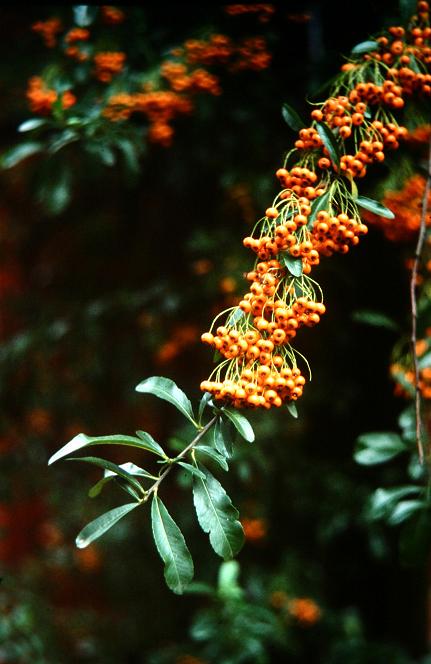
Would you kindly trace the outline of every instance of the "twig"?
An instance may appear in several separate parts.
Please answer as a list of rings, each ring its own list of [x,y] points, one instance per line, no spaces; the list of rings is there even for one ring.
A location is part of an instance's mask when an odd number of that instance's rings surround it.
[[[212,426],[216,423],[218,417],[217,415],[213,417],[197,435],[176,457],[170,460],[169,464],[158,478],[145,494],[142,502],[146,502],[152,494],[158,491],[159,486],[178,461],[185,457],[192,448],[196,445]]]
[[[411,343],[414,369],[415,379],[415,409],[416,431],[416,440],[420,463],[424,464],[424,454],[422,438],[421,411],[421,399],[419,383],[419,368],[417,352],[417,308],[416,289],[418,272],[425,238],[426,228],[426,220],[431,181],[431,139],[429,145],[426,182],[422,203],[420,225],[411,276],[410,285],[411,313]]]

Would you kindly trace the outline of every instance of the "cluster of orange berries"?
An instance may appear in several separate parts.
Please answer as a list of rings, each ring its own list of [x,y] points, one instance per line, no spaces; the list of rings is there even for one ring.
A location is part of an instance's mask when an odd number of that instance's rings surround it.
[[[174,132],[171,121],[177,117],[191,112],[193,107],[190,99],[175,92],[167,90],[157,90],[159,91],[141,92],[133,94],[120,93],[109,98],[108,103],[103,112],[104,116],[110,120],[115,122],[129,119],[132,113],[140,113],[146,116],[149,123],[149,140],[167,147],[171,144]]]
[[[187,67],[184,63],[168,61],[162,64],[160,72],[162,77],[168,82],[169,86],[173,91],[181,93],[207,93],[215,95],[221,94],[221,90],[218,77],[212,74],[203,68],[198,68],[188,73]]]
[[[54,48],[57,43],[57,36],[63,29],[60,19],[54,17],[44,21],[39,21],[35,22],[32,26],[32,31],[38,33],[42,38],[44,43],[47,48]]]
[[[413,370],[408,369],[397,363],[390,366],[390,374],[396,382],[395,389],[395,395],[400,396],[407,397],[411,396],[404,385],[399,381],[401,376],[403,383],[408,383],[414,390],[415,380],[415,374]],[[431,399],[431,367],[425,367],[419,370],[419,388],[422,398],[427,399]]]
[[[236,59],[229,69],[264,69],[263,60],[269,65],[270,57],[266,52],[264,42],[255,38],[249,38],[236,46],[226,35],[214,34],[207,40],[187,40],[182,48],[174,49],[171,54],[177,59],[165,61],[160,68],[160,78],[169,86],[168,90],[158,89],[154,83],[146,83],[142,90],[132,93],[117,93],[109,98],[103,112],[103,116],[114,122],[128,120],[133,113],[142,113],[149,122],[148,141],[167,147],[171,145],[174,133],[171,122],[179,116],[190,113],[193,108],[192,95],[204,93],[214,95],[221,95],[221,88],[218,76],[208,71],[205,67],[213,65],[227,65],[236,54]]]
[[[89,59],[89,54],[77,46],[77,42],[84,42],[89,40],[90,36],[90,30],[83,28],[72,28],[66,35],[64,40],[66,45],[65,54],[79,62],[83,62]]]
[[[126,58],[125,52],[99,52],[94,56],[95,70],[95,77],[102,82],[107,83],[111,82],[114,76],[123,70]]]
[[[122,23],[125,19],[125,15],[123,11],[117,7],[113,6],[102,6],[100,7],[102,18],[105,24],[112,25],[116,25]]]
[[[66,91],[59,95],[55,90],[47,88],[42,78],[36,76],[29,79],[26,95],[30,108],[33,112],[42,115],[47,115],[51,113],[53,104],[56,103],[59,98],[61,99],[61,107],[65,109],[69,108],[76,103],[76,96],[70,91]]]
[[[254,3],[251,4],[234,4],[226,5],[224,9],[227,14],[231,16],[236,16],[246,14],[256,14],[259,21],[263,23],[268,22],[274,13],[276,8],[272,4]]]
[[[236,408],[253,407],[263,407],[268,409],[274,406],[279,407],[286,401],[294,401],[302,396],[305,380],[297,366],[292,369],[284,365],[285,361],[282,355],[275,355],[269,358],[272,366],[256,363],[255,365],[243,362],[243,367],[238,377],[232,380],[227,378],[222,381],[202,381],[201,389],[210,393],[218,401],[229,404]]]
[[[386,192],[382,202],[394,212],[395,219],[391,220],[375,215],[368,211],[365,215],[368,221],[376,224],[382,229],[385,235],[390,241],[399,242],[412,240],[417,234],[420,224],[422,212],[422,203],[426,184],[425,177],[419,174],[408,177],[400,190]],[[431,214],[426,215],[426,225],[431,226]],[[431,206],[431,194],[427,205]]]
[[[218,65],[228,65],[229,71],[236,71],[248,69],[258,71],[267,68],[271,61],[271,56],[267,49],[266,39],[259,37],[248,37],[236,44],[229,37],[219,34],[214,34],[208,40],[198,39],[187,40],[182,48],[174,49],[172,53],[175,57],[182,57],[187,64],[211,66]]]
[[[298,597],[290,598],[286,592],[282,590],[276,590],[271,593],[270,598],[270,603],[274,609],[285,611],[288,618],[293,617],[297,622],[303,626],[311,626],[320,620],[322,613],[318,604],[310,598],[300,598]]]
[[[404,96],[411,89],[428,95],[428,74],[421,74],[414,84],[402,71],[413,57],[426,61],[428,48],[425,42],[431,35],[431,30],[422,25],[428,18],[428,3],[418,2],[418,16],[413,17],[410,33],[398,27],[389,29],[387,38],[378,38],[379,49],[389,49],[393,58],[390,63],[369,54],[354,56],[353,61],[345,64],[330,97],[311,112],[312,124],[300,130],[294,148],[288,153],[284,166],[275,173],[282,188],[256,227],[257,233],[245,238],[243,244],[257,254],[255,268],[246,277],[252,283],[249,291],[228,316],[226,324],[218,327],[216,333],[204,333],[201,340],[217,350],[224,360],[216,370],[216,380],[202,381],[201,390],[210,392],[216,400],[237,407],[260,406],[269,408],[300,397],[305,381],[296,365],[295,352],[290,344],[300,327],[316,325],[325,309],[320,297],[316,300],[313,280],[308,276],[321,257],[347,253],[367,232],[367,226],[362,222],[352,189],[352,178],[364,177],[369,165],[384,161],[386,149],[398,149],[400,140],[408,136],[406,128],[399,125],[392,112],[404,108]],[[286,168],[293,154],[297,157],[296,164]],[[349,142],[354,145],[354,150],[350,155]],[[338,149],[339,160],[334,157]]]

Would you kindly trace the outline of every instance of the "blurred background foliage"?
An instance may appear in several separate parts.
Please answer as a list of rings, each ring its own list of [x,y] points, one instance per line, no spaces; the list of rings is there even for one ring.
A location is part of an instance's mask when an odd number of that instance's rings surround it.
[[[152,4],[124,7],[124,22],[99,24],[101,8],[91,7],[101,50],[127,51],[128,63],[123,82],[132,83],[131,71],[151,76],[184,41],[221,33],[236,41],[263,36],[272,61],[260,70],[231,71],[218,66],[221,94],[196,94],[192,113],[173,120],[174,134],[168,146],[149,140],[147,122],[137,118],[123,129],[130,144],[122,153],[112,142],[113,123],[106,122],[90,150],[83,135],[53,151],[52,143],[71,117],[88,118],[107,90],[88,70],[80,83],[88,95],[52,120],[55,126],[33,128],[44,149],[17,156],[17,146],[30,139],[17,133],[17,127],[32,117],[26,102],[27,79],[64,64],[64,55],[45,47],[31,25],[55,16],[71,29],[78,19],[71,6],[2,7],[0,141],[3,157],[0,212],[0,451],[3,466],[0,503],[2,581],[0,588],[0,661],[13,663],[105,662],[185,664],[259,662],[386,664],[429,662],[429,563],[426,555],[415,565],[405,564],[398,553],[398,530],[367,516],[367,500],[376,487],[391,487],[406,481],[405,463],[396,459],[388,465],[360,466],[352,459],[355,441],[363,432],[395,430],[406,400],[395,395],[389,369],[399,329],[409,329],[408,274],[404,265],[413,248],[390,243],[374,226],[365,240],[346,257],[336,255],[317,269],[328,312],[317,329],[303,334],[296,345],[310,360],[314,376],[298,406],[298,420],[284,412],[252,414],[257,444],[238,443],[227,483],[230,495],[240,510],[247,541],[237,561],[221,566],[192,520],[181,473],[162,490],[185,533],[196,561],[197,581],[185,597],[173,596],[165,587],[144,510],[134,513],[88,550],[74,549],[74,535],[89,519],[114,505],[108,491],[94,502],[85,494],[98,471],[75,472],[67,463],[47,470],[48,455],[80,431],[93,435],[142,429],[174,445],[189,435],[168,405],[136,395],[133,388],[145,376],[166,374],[195,399],[213,358],[198,340],[215,313],[228,306],[243,292],[243,275],[253,260],[240,243],[277,191],[274,174],[295,137],[280,116],[284,100],[305,115],[306,101],[339,69],[343,54],[382,26],[399,22],[397,2],[378,1],[347,9],[344,3],[287,2],[268,13],[227,14],[222,5]],[[397,326],[364,326],[364,309],[391,318]],[[374,169],[375,182],[391,173],[391,163]]]

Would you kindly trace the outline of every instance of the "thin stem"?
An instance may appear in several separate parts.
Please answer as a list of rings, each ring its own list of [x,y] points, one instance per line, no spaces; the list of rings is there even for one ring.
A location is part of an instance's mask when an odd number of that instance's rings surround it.
[[[157,493],[159,487],[161,483],[170,472],[177,462],[185,457],[195,446],[207,432],[217,422],[218,417],[217,415],[213,417],[197,435],[176,457],[170,460],[169,464],[146,493],[142,501],[142,502],[146,502],[153,493]]]
[[[411,276],[410,285],[411,313],[411,344],[415,378],[415,409],[416,431],[416,440],[420,463],[424,464],[424,454],[422,438],[421,411],[421,399],[419,383],[419,366],[416,345],[417,347],[417,305],[416,290],[418,271],[424,243],[426,230],[426,220],[431,181],[431,140],[429,147],[426,182],[424,194],[422,202],[420,225]]]

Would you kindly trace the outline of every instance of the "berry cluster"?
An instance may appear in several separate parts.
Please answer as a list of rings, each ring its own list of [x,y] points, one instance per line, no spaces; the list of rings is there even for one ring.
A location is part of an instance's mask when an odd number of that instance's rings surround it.
[[[431,61],[430,30],[428,26],[428,2],[419,1],[417,15],[412,17],[408,30],[395,26],[371,43],[371,52],[353,54],[351,60],[345,63],[328,99],[311,110],[311,126],[301,128],[292,150],[287,154],[284,165],[275,172],[282,189],[249,236],[244,239],[244,245],[257,254],[254,269],[246,275],[251,286],[238,305],[229,311],[225,324],[212,331],[219,316],[209,332],[202,335],[202,341],[215,349],[223,360],[208,381],[202,381],[201,390],[210,392],[218,402],[239,407],[280,406],[286,401],[295,400],[301,396],[305,380],[297,366],[296,357],[299,353],[289,345],[300,327],[316,325],[325,311],[320,288],[309,275],[322,256],[347,253],[368,232],[359,212],[360,201],[355,180],[366,175],[368,166],[385,160],[387,150],[396,150],[409,133],[394,114],[402,112],[406,97],[414,93],[431,95],[431,77],[426,68]]]

